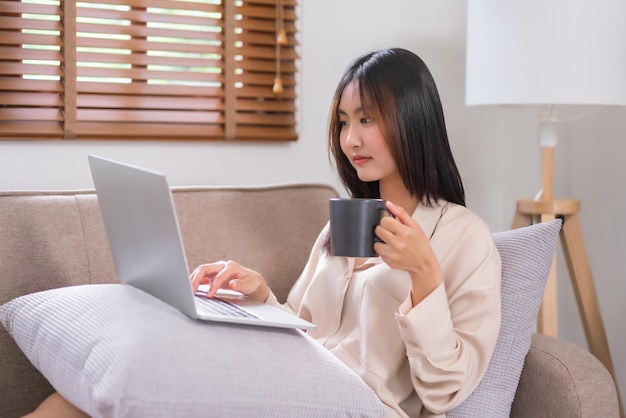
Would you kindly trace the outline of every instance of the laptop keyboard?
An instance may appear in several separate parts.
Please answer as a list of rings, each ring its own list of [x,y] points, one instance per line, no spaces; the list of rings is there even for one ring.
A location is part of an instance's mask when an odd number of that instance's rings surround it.
[[[210,315],[228,317],[251,318],[257,318],[256,316],[235,305],[217,298],[208,298],[202,295],[195,297],[197,309],[201,312]]]

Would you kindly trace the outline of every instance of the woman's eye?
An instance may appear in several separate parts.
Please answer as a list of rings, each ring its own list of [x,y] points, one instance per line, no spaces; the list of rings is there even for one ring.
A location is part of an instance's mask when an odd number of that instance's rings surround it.
[[[347,122],[345,121],[339,121],[339,128],[342,128],[346,126],[347,124]]]
[[[372,122],[372,119],[366,117],[362,117],[364,118],[360,118],[362,119],[360,120],[362,124],[367,124]]]

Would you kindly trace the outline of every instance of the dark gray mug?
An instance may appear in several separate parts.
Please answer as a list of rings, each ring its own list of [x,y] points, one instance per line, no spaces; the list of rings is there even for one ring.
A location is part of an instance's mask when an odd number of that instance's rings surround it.
[[[377,255],[373,248],[374,243],[379,240],[374,231],[385,212],[389,213],[385,205],[385,201],[381,199],[365,198],[330,198],[330,237],[332,254],[336,256],[357,257],[373,257]]]

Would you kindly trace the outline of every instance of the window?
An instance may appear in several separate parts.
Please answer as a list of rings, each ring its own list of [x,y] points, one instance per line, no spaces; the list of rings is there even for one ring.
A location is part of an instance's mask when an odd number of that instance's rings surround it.
[[[111,139],[288,141],[296,139],[295,113],[296,31],[295,0],[0,0],[0,139]]]

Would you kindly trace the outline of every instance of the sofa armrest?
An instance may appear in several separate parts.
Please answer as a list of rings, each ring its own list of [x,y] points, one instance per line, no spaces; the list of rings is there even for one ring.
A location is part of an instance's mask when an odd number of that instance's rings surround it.
[[[519,418],[556,417],[619,417],[619,408],[615,384],[609,372],[599,360],[587,351],[569,342],[556,338],[539,334],[534,334],[531,347],[527,356],[511,411],[511,417]]]

